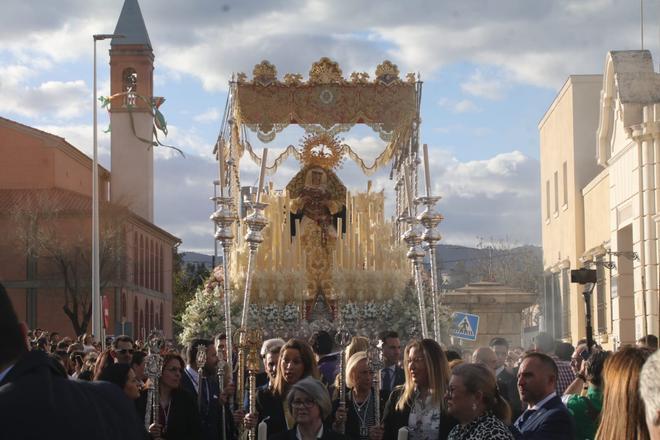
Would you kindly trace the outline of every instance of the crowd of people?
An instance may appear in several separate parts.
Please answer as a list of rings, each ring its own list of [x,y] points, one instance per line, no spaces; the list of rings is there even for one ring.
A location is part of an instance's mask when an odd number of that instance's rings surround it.
[[[374,371],[370,339],[356,335],[343,351],[338,351],[333,335],[320,330],[309,339],[268,339],[260,348],[264,371],[257,375],[256,405],[250,410],[248,395],[236,396],[236,375],[222,369],[226,359],[226,337],[193,340],[185,347],[167,346],[162,349],[162,367],[156,385],[145,374],[146,350],[128,336],[115,337],[105,351],[89,335],[74,340],[38,330],[30,331],[18,320],[4,289],[0,287],[0,439],[157,439],[224,440],[243,439],[252,428],[260,433],[258,439],[293,440],[323,439],[398,440],[623,439],[660,440],[660,356],[655,335],[642,338],[636,345],[609,352],[580,340],[576,347],[555,340],[545,333],[539,333],[530,349],[510,348],[506,339],[496,338],[469,353],[457,347],[443,347],[432,339],[411,339],[403,349],[398,333],[384,330],[379,336],[381,370]],[[156,403],[147,401],[148,388],[156,395]],[[340,369],[341,355],[346,361]],[[145,424],[145,414],[152,416]]]

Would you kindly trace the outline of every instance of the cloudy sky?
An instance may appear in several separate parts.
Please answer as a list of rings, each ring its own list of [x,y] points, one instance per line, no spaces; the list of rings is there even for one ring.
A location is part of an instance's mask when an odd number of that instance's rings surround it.
[[[168,99],[162,108],[170,127],[168,143],[180,146],[186,153],[185,159],[157,148],[156,158],[156,223],[183,239],[182,250],[208,251],[213,248],[210,197],[216,168],[211,156],[226,98],[227,82],[233,72],[252,72],[253,65],[266,58],[277,66],[280,77],[287,72],[307,74],[312,63],[325,55],[339,62],[345,76],[354,71],[372,72],[384,58],[397,63],[401,72],[419,72],[424,82],[422,105],[422,141],[430,147],[434,191],[444,197],[439,207],[447,220],[441,225],[445,243],[474,244],[478,237],[507,238],[515,243],[540,243],[538,122],[569,74],[601,73],[607,50],[640,49],[640,2],[627,0],[492,0],[488,1],[392,0],[373,1],[351,0],[139,0],[156,57],[155,93]],[[91,153],[92,121],[92,34],[113,32],[124,0],[4,0],[0,22],[0,115],[60,135],[86,153]],[[645,0],[645,47],[655,52],[659,46],[660,4]],[[381,145],[372,132],[362,129],[343,137],[355,148],[372,158]],[[99,42],[99,95],[109,93],[107,42]],[[349,162],[339,175],[353,191],[366,188],[367,179]],[[254,184],[257,169],[246,157],[241,164],[243,184]],[[276,186],[284,186],[296,170],[296,163],[289,163],[273,179]],[[371,177],[376,189],[391,190],[387,169]],[[100,135],[101,161],[109,169],[109,135]],[[295,130],[268,146],[276,150],[296,140]],[[107,117],[101,113],[100,128],[107,126]]]

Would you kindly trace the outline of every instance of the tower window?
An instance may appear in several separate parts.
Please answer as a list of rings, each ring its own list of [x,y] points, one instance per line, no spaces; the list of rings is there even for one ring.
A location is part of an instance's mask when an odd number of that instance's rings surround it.
[[[123,85],[122,90],[128,94],[124,98],[124,106],[135,106],[137,89],[137,72],[132,68],[126,68],[122,74],[122,79]]]

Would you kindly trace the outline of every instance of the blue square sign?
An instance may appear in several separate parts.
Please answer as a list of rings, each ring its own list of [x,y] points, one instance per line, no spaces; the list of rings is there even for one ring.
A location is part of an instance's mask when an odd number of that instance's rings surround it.
[[[478,333],[479,317],[478,315],[470,314],[462,312],[454,312],[452,320],[452,324],[450,332],[452,336],[457,338],[471,341],[475,341]]]

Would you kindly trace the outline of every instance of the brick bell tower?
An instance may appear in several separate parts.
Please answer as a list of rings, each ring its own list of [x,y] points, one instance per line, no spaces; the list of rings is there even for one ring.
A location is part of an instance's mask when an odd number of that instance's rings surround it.
[[[127,205],[134,213],[153,223],[154,204],[153,189],[153,148],[150,143],[153,139],[153,120],[149,104],[153,96],[153,83],[154,55],[146,27],[137,0],[125,0],[121,13],[114,32],[125,37],[111,39],[110,60],[111,96],[132,90],[136,95],[116,97],[111,103],[110,115],[111,123],[111,202]]]

